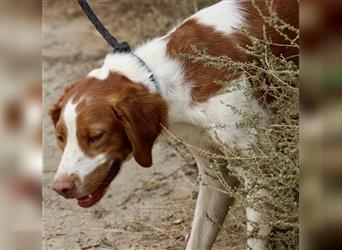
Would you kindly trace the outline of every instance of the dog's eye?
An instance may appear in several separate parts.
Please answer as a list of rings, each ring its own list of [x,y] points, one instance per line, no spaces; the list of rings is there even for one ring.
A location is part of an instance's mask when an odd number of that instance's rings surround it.
[[[58,141],[62,143],[64,142],[64,137],[62,135],[58,135],[56,136]]]
[[[104,133],[105,132],[100,132],[98,133],[97,133],[89,135],[88,142],[89,140],[89,144],[94,143],[98,141],[103,137]]]

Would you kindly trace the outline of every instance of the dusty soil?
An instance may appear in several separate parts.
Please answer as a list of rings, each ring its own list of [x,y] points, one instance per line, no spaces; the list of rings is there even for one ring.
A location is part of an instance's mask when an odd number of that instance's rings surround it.
[[[47,250],[68,249],[184,249],[189,232],[197,193],[196,168],[182,159],[170,146],[157,144],[153,150],[154,163],[153,167],[146,169],[139,166],[132,160],[123,166],[120,173],[111,185],[110,190],[100,203],[89,209],[79,208],[74,200],[66,200],[55,194],[51,189],[51,182],[61,154],[55,141],[52,125],[47,114],[47,109],[58,97],[67,84],[85,75],[92,69],[101,65],[103,59],[109,48],[103,39],[99,36],[80,11],[76,2],[68,1],[55,3],[51,1],[44,1],[44,44],[43,48],[44,116],[44,221],[43,248]],[[117,24],[108,26],[113,33],[118,35],[121,40],[132,37],[133,43],[137,42],[139,36],[143,38],[161,35],[163,30],[175,24],[166,18],[165,7],[153,10],[147,0],[143,7],[148,9],[144,17],[144,26],[148,27],[153,24],[154,16],[159,15],[158,24],[154,30],[150,28],[147,35],[133,28],[125,32],[122,28],[124,23],[133,25],[139,23],[133,16],[134,12],[122,11],[120,1],[115,3],[119,6],[104,1],[95,5],[97,14],[107,23]],[[217,240],[214,249],[241,249],[237,243],[238,239],[228,235],[228,231],[240,231],[241,227],[232,216],[228,216],[226,223]]]

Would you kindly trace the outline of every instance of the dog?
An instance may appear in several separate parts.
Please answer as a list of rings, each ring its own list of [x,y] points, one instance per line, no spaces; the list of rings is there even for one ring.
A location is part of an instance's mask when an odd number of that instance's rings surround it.
[[[102,66],[92,71],[84,78],[65,88],[64,93],[51,108],[49,113],[55,128],[58,145],[64,151],[53,182],[53,189],[63,197],[76,199],[80,207],[91,207],[99,201],[119,171],[121,164],[133,157],[137,163],[143,167],[150,167],[152,163],[152,148],[157,139],[165,135],[164,128],[180,139],[195,147],[190,149],[197,162],[199,174],[206,185],[200,184],[191,232],[186,248],[195,250],[202,249],[211,249],[233,199],[215,190],[222,186],[216,179],[207,177],[213,172],[209,167],[209,161],[198,152],[195,148],[218,153],[217,139],[245,151],[249,146],[247,131],[234,125],[243,118],[221,103],[227,103],[240,109],[245,113],[256,113],[266,117],[270,115],[258,100],[257,95],[253,98],[248,98],[243,90],[236,90],[222,94],[223,85],[215,84],[215,80],[225,80],[227,75],[233,72],[207,67],[202,63],[187,59],[181,55],[193,53],[194,48],[205,51],[212,56],[227,56],[237,61],[247,62],[253,59],[238,48],[248,45],[248,40],[238,31],[243,27],[253,36],[262,38],[264,21],[251,1],[239,0],[225,0],[201,10],[185,20],[164,36],[156,38],[127,53],[108,53]],[[298,28],[298,0],[274,0],[273,5],[281,19]],[[273,46],[272,51],[275,55],[293,58],[297,64],[298,49],[291,47]],[[267,249],[267,241],[253,237],[246,242],[251,249]],[[231,82],[238,82],[247,89],[250,85],[243,72],[234,72]],[[202,135],[203,129],[218,124],[227,124],[227,128],[214,133],[209,131],[210,140]],[[268,35],[274,44],[287,43],[274,29],[269,29]],[[257,223],[260,219],[260,213],[250,208],[247,212],[247,220]],[[237,185],[237,180],[228,173],[222,173],[230,185]],[[266,4],[264,0],[256,0],[255,4],[266,14]],[[208,218],[214,218],[216,223],[212,223]],[[249,231],[252,225],[247,225]]]

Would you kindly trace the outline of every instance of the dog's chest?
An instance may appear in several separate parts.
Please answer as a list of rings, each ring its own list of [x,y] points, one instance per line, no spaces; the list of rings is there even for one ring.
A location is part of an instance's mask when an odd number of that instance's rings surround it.
[[[253,96],[247,96],[246,93],[249,84],[246,80],[242,79],[238,84],[241,86],[239,90],[229,91],[226,93],[211,98],[206,102],[195,105],[191,105],[185,106],[181,109],[177,107],[177,112],[171,112],[169,119],[169,129],[172,134],[179,139],[193,146],[203,148],[218,148],[218,144],[225,143],[227,146],[236,147],[243,149],[248,147],[251,140],[248,129],[238,125],[250,117],[246,114],[260,114],[262,124],[266,125],[267,121],[267,114]]]

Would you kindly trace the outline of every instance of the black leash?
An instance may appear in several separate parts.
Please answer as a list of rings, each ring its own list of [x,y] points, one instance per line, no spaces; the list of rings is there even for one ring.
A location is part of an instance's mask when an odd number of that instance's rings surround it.
[[[126,42],[119,43],[117,39],[111,35],[109,31],[108,31],[97,17],[86,0],[78,0],[78,2],[81,7],[88,18],[95,27],[107,42],[109,45],[113,47],[113,51],[116,52],[129,52],[132,50],[131,49],[128,43]]]
[[[88,18],[98,31],[103,37],[112,48],[113,46],[113,52],[124,53],[131,53],[139,62],[141,64],[145,67],[150,74],[149,78],[155,85],[157,91],[159,92],[159,87],[156,83],[152,72],[145,62],[138,56],[132,53],[130,45],[126,42],[121,43],[114,37],[111,34],[105,27],[97,17],[86,0],[78,0],[78,2],[84,12],[87,16]]]

